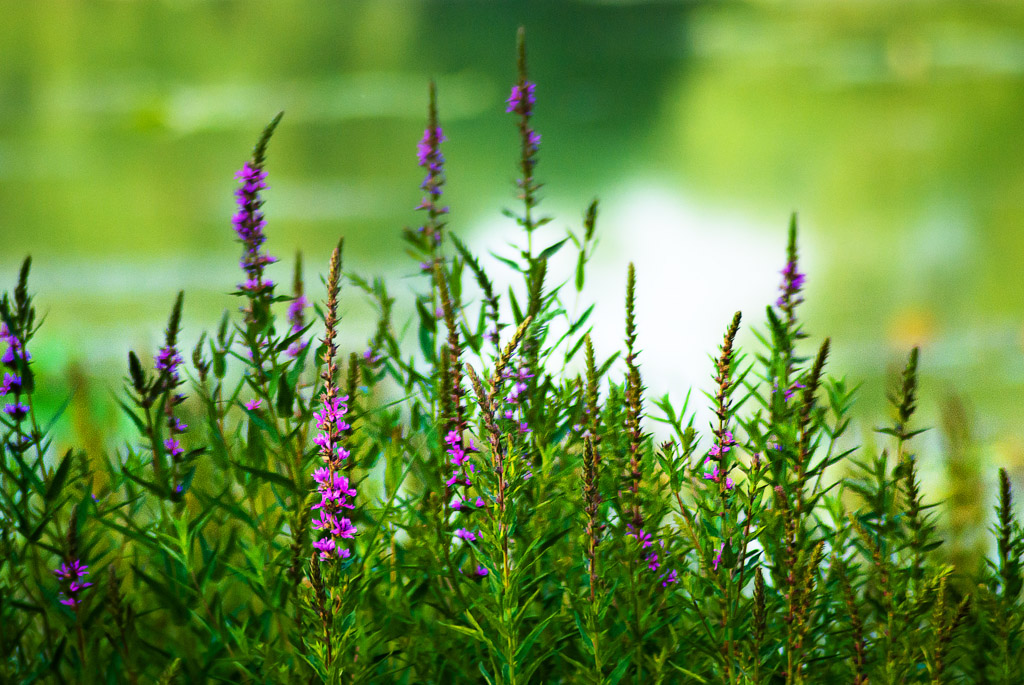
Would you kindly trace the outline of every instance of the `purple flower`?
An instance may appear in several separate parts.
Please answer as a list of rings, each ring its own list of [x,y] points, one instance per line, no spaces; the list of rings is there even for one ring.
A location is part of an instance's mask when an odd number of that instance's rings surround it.
[[[477,536],[472,532],[464,528],[460,528],[455,531],[455,536],[464,540],[467,542],[472,542],[476,540]]]
[[[512,86],[511,93],[506,102],[507,104],[506,113],[516,113],[526,116],[531,116],[533,107],[536,101],[535,94],[535,84],[527,81],[521,85],[517,84]]]
[[[539,149],[541,138],[540,134],[535,131],[531,129],[527,134],[527,142],[531,149],[534,154],[539,151]]]
[[[444,135],[441,127],[436,127],[432,134],[429,128],[425,129],[422,139],[417,145],[417,162],[419,166],[428,168],[433,172],[439,171],[444,160],[439,148],[440,143],[448,141]]]
[[[659,569],[661,564],[658,560],[658,556],[657,552],[650,552],[645,559],[648,565],[648,569],[652,571],[656,571]]]
[[[678,574],[676,570],[672,569],[663,577],[664,579],[662,582],[662,587],[667,587],[669,584],[678,582]]]
[[[289,322],[292,326],[292,332],[299,332],[304,326],[304,311],[309,305],[307,298],[303,295],[299,295],[289,304],[288,315]]]
[[[321,559],[327,560],[332,557],[331,553],[335,551],[336,547],[334,540],[328,536],[314,541],[313,546],[321,552]]]
[[[186,431],[189,425],[183,423],[180,419],[172,415],[169,420],[168,425],[170,430],[174,433],[182,433]]]
[[[784,397],[784,401],[787,402],[792,398],[795,393],[797,389],[803,389],[807,387],[803,384],[799,383],[793,383],[795,384],[785,391]]]
[[[720,546],[718,550],[716,555],[713,560],[713,569],[717,571],[718,567],[721,562],[721,559],[724,548],[725,543],[723,542]]]
[[[478,577],[485,577],[489,574],[489,570],[483,566],[478,564],[475,572]]]
[[[4,324],[0,321],[0,339],[8,344],[8,348],[0,359],[0,362],[10,367],[14,368],[16,359],[19,358],[26,362],[31,360],[31,356],[17,336]]]
[[[451,463],[456,466],[460,466],[465,462],[468,457],[463,449],[457,445],[453,445],[447,452],[452,456]]]
[[[19,394],[22,387],[22,380],[20,376],[8,373],[6,373],[3,381],[0,385],[0,396],[3,396],[9,393]]]
[[[178,440],[174,438],[166,438],[163,444],[169,454],[173,457],[178,457],[184,452]]]
[[[652,537],[649,533],[645,533],[642,529],[637,531],[632,524],[627,524],[627,537],[632,537],[641,543],[642,550],[652,546]]]
[[[16,422],[21,422],[27,415],[29,411],[29,407],[25,404],[19,401],[12,403],[7,403],[4,408],[4,412]]]
[[[74,560],[69,563],[63,561],[60,567],[53,572],[58,578],[64,589],[60,594],[64,599],[59,600],[61,604],[71,607],[75,607],[81,602],[77,595],[81,590],[93,584],[81,581],[81,577],[88,574],[88,566],[83,565],[79,560]]]
[[[173,346],[166,346],[161,348],[155,358],[155,368],[159,371],[175,381],[179,380],[178,368],[183,362],[182,358]]]
[[[250,411],[255,411],[259,409],[262,402],[262,398],[255,398],[244,403],[245,408]]]
[[[352,539],[357,531],[355,527],[348,518],[340,518],[335,526],[331,531],[334,536],[347,539]]]
[[[288,319],[291,326],[291,331],[293,334],[301,331],[305,325],[304,311],[309,305],[309,301],[303,294],[298,293],[289,305],[288,314]],[[308,341],[300,340],[296,340],[289,345],[286,351],[287,355],[293,358],[297,357],[308,345]]]
[[[799,272],[795,261],[789,261],[786,265],[780,272],[783,278],[780,288],[781,293],[776,302],[776,306],[783,309],[791,309],[804,300],[798,295],[802,290],[806,279],[806,275]]]

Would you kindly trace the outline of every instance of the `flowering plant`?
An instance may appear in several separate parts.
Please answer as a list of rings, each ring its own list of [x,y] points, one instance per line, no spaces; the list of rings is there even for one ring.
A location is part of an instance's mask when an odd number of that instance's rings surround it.
[[[393,322],[387,285],[343,269],[341,243],[330,253],[325,295],[312,318],[299,255],[291,295],[275,294],[264,207],[268,145],[280,115],[267,127],[238,176],[238,211],[231,223],[243,247],[240,315],[226,317],[187,354],[180,351],[184,298],[179,293],[151,368],[131,352],[120,407],[137,433],[115,448],[56,450],[35,399],[37,363],[29,351],[37,329],[27,259],[13,290],[0,297],[4,408],[0,416],[0,682],[656,683],[1017,682],[1024,671],[1023,532],[1014,515],[1010,477],[1000,470],[993,555],[972,567],[951,564],[933,508],[921,489],[915,447],[919,355],[913,349],[893,394],[885,448],[856,447],[850,430],[853,387],[828,373],[829,339],[813,347],[799,315],[809,279],[800,271],[795,218],[791,224],[780,292],[749,350],[740,349],[741,315],[728,322],[712,368],[711,426],[700,431],[689,403],[646,396],[635,312],[638,272],[631,264],[625,278],[625,352],[600,356],[587,328],[594,306],[572,315],[564,304],[570,282],[579,296],[597,240],[598,204],[587,207],[579,230],[544,246],[537,165],[541,147],[533,116],[543,111],[519,35],[517,72],[506,104],[518,138],[517,209],[506,211],[522,235],[513,253],[498,259],[515,274],[507,294],[496,289],[488,267],[452,231],[450,209],[440,204],[446,179],[437,88],[431,83],[426,127],[414,158],[426,172],[418,209],[424,223],[404,234],[418,269],[414,352]],[[336,340],[343,283],[371,298],[380,316],[365,349],[341,358]],[[551,257],[576,247],[575,276],[563,282],[547,272]]]

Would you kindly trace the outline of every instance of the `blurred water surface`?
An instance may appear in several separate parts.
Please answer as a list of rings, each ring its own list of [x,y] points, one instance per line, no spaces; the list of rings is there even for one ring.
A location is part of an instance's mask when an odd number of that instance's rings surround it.
[[[482,251],[502,249],[514,228],[499,210],[514,203],[516,132],[503,104],[514,75],[514,33],[519,24],[527,26],[532,79],[538,83],[536,124],[543,136],[541,164],[552,241],[578,220],[590,198],[602,197],[602,241],[589,293],[605,307],[595,324],[600,346],[609,351],[621,338],[621,304],[626,262],[639,265],[643,359],[652,393],[709,387],[706,353],[713,351],[733,310],[742,308],[755,325],[775,295],[789,212],[800,213],[808,284],[807,329],[834,338],[834,370],[864,381],[864,414],[880,408],[886,375],[914,343],[923,345],[925,415],[936,424],[942,399],[956,392],[981,420],[980,435],[990,440],[986,457],[1000,464],[1019,463],[1024,455],[1024,305],[1024,6],[1018,3],[890,2],[703,3],[649,2],[171,2],[0,2],[0,275],[12,284],[21,255],[34,255],[38,304],[48,317],[35,349],[42,367],[54,371],[76,362],[90,374],[121,374],[128,347],[153,351],[176,289],[186,289],[186,340],[238,305],[227,294],[239,279],[230,218],[235,173],[262,127],[280,109],[287,114],[269,149],[268,248],[284,260],[276,277],[288,281],[288,259],[301,248],[312,284],[338,235],[346,235],[347,265],[364,273],[391,273],[400,297],[416,267],[404,256],[399,229],[414,222],[420,176],[413,152],[423,129],[428,79],[438,82],[453,229]],[[372,331],[354,294],[347,302],[346,342],[359,347]]]

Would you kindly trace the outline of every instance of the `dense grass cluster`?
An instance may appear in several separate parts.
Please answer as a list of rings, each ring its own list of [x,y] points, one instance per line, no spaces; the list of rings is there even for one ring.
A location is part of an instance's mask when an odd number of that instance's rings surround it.
[[[587,208],[580,230],[541,248],[537,165],[541,139],[531,122],[536,99],[520,37],[518,75],[507,103],[520,145],[517,223],[520,248],[495,259],[512,274],[509,290],[498,292],[485,264],[448,230],[442,142],[434,89],[418,160],[424,171],[420,226],[404,235],[420,273],[413,322],[396,327],[386,283],[342,270],[341,251],[309,247],[327,267],[327,299],[310,315],[298,259],[291,294],[273,282],[263,214],[267,146],[279,117],[268,127],[239,176],[234,227],[243,249],[240,308],[188,352],[178,348],[183,296],[173,303],[162,348],[130,356],[120,404],[139,434],[112,452],[56,451],[35,405],[32,341],[38,330],[26,261],[15,288],[0,301],[5,344],[0,456],[0,683],[91,683],[705,683],[1020,682],[1023,669],[1020,559],[1024,538],[1013,514],[1009,478],[1001,471],[994,559],[979,560],[974,575],[956,575],[943,554],[933,506],[920,490],[914,447],[918,354],[913,350],[890,398],[893,414],[881,453],[848,447],[853,387],[827,372],[829,341],[812,341],[799,320],[803,286],[792,224],[780,295],[757,330],[758,348],[744,353],[736,344],[740,313],[728,322],[713,365],[712,425],[698,431],[689,405],[646,396],[634,314],[636,273],[628,268],[622,312],[568,307],[584,289],[587,264],[596,246],[597,202]],[[367,348],[342,357],[335,340],[342,283],[373,300],[380,316]],[[588,334],[589,317],[623,314],[625,343],[621,351],[596,350]],[[576,270],[566,278],[548,273],[548,260],[559,251],[576,250]],[[661,422],[664,441],[654,441],[651,421]]]

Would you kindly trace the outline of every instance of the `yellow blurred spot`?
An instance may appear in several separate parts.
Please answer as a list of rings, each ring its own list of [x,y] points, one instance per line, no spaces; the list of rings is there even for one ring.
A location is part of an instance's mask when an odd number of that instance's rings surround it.
[[[936,323],[932,311],[916,308],[906,308],[896,311],[888,327],[888,340],[901,349],[922,345],[935,339]]]

